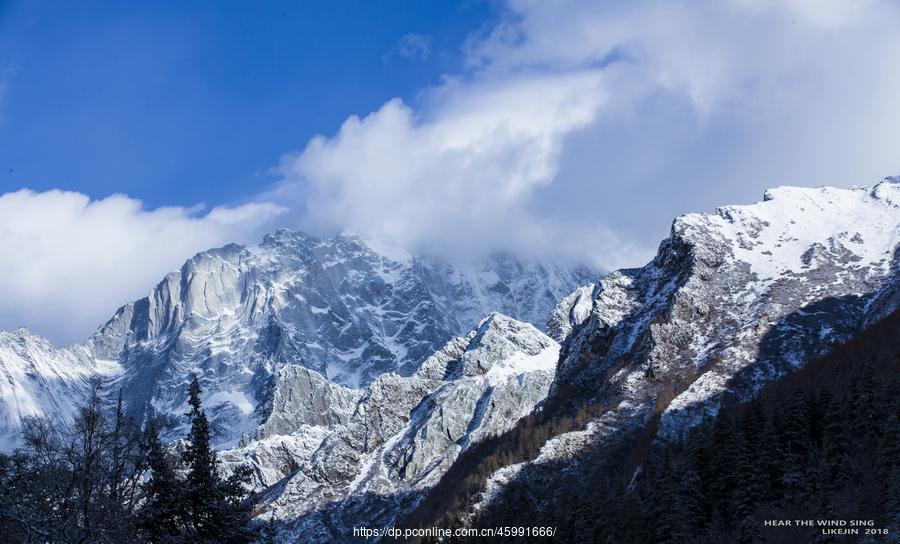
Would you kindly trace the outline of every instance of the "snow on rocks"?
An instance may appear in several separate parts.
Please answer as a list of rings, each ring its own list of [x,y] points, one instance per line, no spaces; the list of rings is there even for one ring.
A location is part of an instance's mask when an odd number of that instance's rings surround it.
[[[0,451],[10,451],[18,445],[16,437],[22,419],[31,416],[53,416],[58,424],[68,424],[73,421],[76,407],[82,400],[91,378],[98,377],[110,380],[120,373],[121,368],[115,361],[97,360],[86,346],[77,345],[57,349],[46,339],[30,332],[23,327],[12,333],[0,332]]]
[[[570,411],[589,401],[609,408],[585,428],[554,437],[546,443],[534,461],[502,468],[491,476],[475,512],[496,500],[502,488],[514,479],[525,484],[557,478],[591,448],[601,447],[616,436],[627,436],[659,416],[659,437],[668,438],[717,410],[726,393],[732,402],[751,397],[761,386],[823,354],[871,322],[900,307],[900,186],[897,178],[889,178],[874,186],[849,189],[783,187],[766,192],[764,201],[748,206],[727,206],[711,214],[690,214],[677,218],[653,261],[643,268],[618,270],[603,278],[596,287],[583,287],[563,299],[548,321],[547,329],[562,344],[560,362],[549,397],[564,393]]]

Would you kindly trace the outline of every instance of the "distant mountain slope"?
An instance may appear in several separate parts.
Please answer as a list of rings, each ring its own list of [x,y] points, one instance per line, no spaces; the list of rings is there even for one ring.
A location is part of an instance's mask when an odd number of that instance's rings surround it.
[[[18,428],[23,417],[38,415],[61,416],[62,422],[68,422],[92,377],[99,376],[114,377],[119,371],[119,365],[115,362],[95,359],[89,347],[73,346],[58,350],[46,339],[21,328],[12,333],[0,332],[0,451],[8,451],[14,447],[14,437],[9,435]]]
[[[326,240],[281,229],[258,246],[229,246],[200,253],[152,289],[148,297],[125,305],[83,345],[54,350],[51,346],[27,353],[13,349],[16,342],[41,343],[38,337],[23,330],[0,338],[0,367],[16,396],[1,390],[0,405],[5,412],[4,435],[14,431],[21,416],[41,413],[67,419],[79,388],[71,384],[46,390],[45,383],[67,382],[66,376],[104,374],[115,388],[121,387],[130,410],[141,417],[150,412],[169,414],[177,424],[185,411],[186,385],[196,373],[204,391],[204,402],[218,443],[234,443],[243,434],[253,435],[258,424],[266,420],[279,369],[289,364],[312,369],[336,384],[361,389],[387,371],[410,377],[428,357],[452,338],[466,333],[493,310],[543,327],[549,313],[561,298],[579,286],[597,281],[601,272],[581,265],[519,260],[498,254],[478,266],[459,267],[434,259],[415,256],[394,245],[349,234]],[[172,437],[181,432],[176,425]]]

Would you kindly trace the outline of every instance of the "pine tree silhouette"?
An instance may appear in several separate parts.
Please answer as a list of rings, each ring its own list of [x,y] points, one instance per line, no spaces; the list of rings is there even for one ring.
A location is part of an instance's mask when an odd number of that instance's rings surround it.
[[[145,432],[148,436],[148,463],[151,470],[148,480],[144,485],[146,504],[139,513],[140,525],[150,542],[178,542],[183,540],[185,522],[183,515],[184,495],[182,485],[173,468],[159,439],[159,429],[157,421],[151,419]]]

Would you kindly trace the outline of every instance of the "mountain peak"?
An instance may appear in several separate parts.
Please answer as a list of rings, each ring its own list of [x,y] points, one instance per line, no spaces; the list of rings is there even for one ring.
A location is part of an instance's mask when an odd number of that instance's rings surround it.
[[[122,388],[127,404],[139,419],[153,413],[170,418],[176,436],[187,422],[183,416],[187,382],[196,374],[204,390],[213,433],[221,443],[230,443],[243,434],[251,435],[265,417],[269,392],[279,370],[289,364],[313,370],[335,384],[361,390],[387,371],[411,377],[429,356],[454,337],[474,328],[484,316],[495,310],[541,326],[558,299],[579,286],[596,280],[600,273],[585,266],[566,267],[548,262],[493,258],[475,266],[459,267],[433,258],[415,257],[391,240],[345,233],[331,240],[281,228],[257,246],[230,245],[199,253],[167,276],[143,299],[126,304],[79,349],[88,354],[82,364],[88,373],[96,361],[113,362],[121,372],[113,386]],[[48,358],[69,356],[47,347]],[[15,365],[28,365],[27,357],[16,359]],[[7,432],[18,426],[11,420]]]

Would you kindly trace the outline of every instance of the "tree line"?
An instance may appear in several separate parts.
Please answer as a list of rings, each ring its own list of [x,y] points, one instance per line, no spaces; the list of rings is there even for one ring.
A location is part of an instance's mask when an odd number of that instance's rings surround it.
[[[209,424],[201,405],[199,384],[195,377],[189,389],[191,428],[182,453],[178,455],[165,447],[159,438],[163,425],[158,417],[139,427],[125,412],[120,392],[116,402],[108,402],[100,379],[92,381],[71,425],[60,427],[47,417],[25,417],[21,433],[22,447],[10,454],[0,454],[0,532],[6,542],[25,543],[229,543],[238,544],[250,542],[260,537],[264,524],[252,521],[253,500],[246,489],[251,470],[244,466],[225,479],[219,475],[215,450],[211,449]]]
[[[491,505],[467,525],[479,528],[530,526],[557,527],[552,543],[693,543],[900,542],[900,313],[894,313],[822,358],[761,391],[753,400],[741,404],[725,402],[718,412],[672,440],[655,439],[655,420],[644,431],[628,437],[628,447],[592,452],[549,477],[514,480]],[[820,527],[797,526],[795,520],[855,520],[869,522],[855,535],[824,534]],[[456,516],[446,516],[443,525],[459,526]],[[514,540],[495,537],[485,541],[500,543]]]

